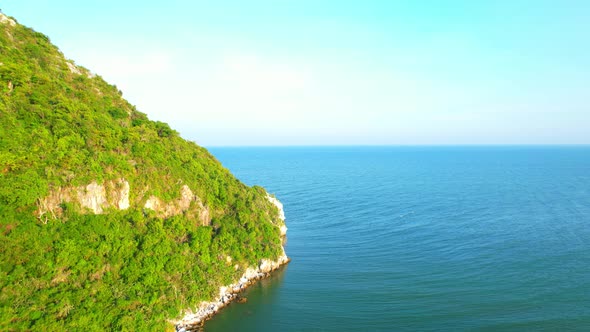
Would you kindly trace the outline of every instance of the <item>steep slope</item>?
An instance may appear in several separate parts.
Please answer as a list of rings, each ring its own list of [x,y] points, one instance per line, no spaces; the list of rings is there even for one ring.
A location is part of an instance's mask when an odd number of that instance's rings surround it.
[[[21,25],[12,18],[0,15],[0,330],[30,330],[108,329],[153,330],[171,326],[167,321],[180,317],[183,311],[217,295],[220,286],[232,283],[263,259],[275,260],[284,255],[282,241],[284,224],[277,208],[263,188],[246,186],[236,179],[205,149],[183,139],[165,123],[151,121],[122,98],[122,93],[98,76],[66,59],[46,36]]]

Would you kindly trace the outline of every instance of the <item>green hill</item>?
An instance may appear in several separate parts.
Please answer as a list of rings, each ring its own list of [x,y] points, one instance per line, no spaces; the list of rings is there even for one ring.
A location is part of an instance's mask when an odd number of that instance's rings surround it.
[[[230,283],[263,258],[276,259],[282,252],[279,211],[268,199],[264,188],[246,186],[234,177],[205,149],[183,139],[165,123],[151,121],[123,98],[120,90],[65,58],[46,36],[19,24],[12,18],[0,15],[0,330],[35,330],[39,331],[70,330],[160,330],[172,327],[166,320],[176,318],[185,310],[213,297],[222,285]]]

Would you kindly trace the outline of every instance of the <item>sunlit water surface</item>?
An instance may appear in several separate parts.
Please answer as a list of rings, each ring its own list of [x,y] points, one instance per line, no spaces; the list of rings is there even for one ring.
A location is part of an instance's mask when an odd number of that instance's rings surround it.
[[[242,181],[250,185],[262,185],[284,202],[289,230],[286,250],[292,261],[286,268],[248,290],[246,304],[233,304],[205,325],[205,331],[394,330],[398,331],[459,330],[590,330],[590,147],[324,147],[320,148],[214,148],[210,151]]]

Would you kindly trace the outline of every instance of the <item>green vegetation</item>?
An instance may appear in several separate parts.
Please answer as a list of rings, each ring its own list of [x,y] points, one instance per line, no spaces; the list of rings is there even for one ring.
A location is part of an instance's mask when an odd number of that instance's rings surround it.
[[[67,61],[46,36],[20,24],[12,25],[4,21],[0,28],[0,330],[153,330],[161,330],[172,327],[166,320],[178,317],[181,311],[215,295],[220,285],[232,282],[249,266],[264,258],[276,259],[281,252],[277,210],[266,198],[266,192],[260,187],[247,187],[236,179],[205,149],[183,139],[165,123],[151,121],[122,98],[122,93],[99,77]],[[93,181],[104,183],[123,178],[130,183],[130,208],[122,211],[111,208],[101,215],[89,214],[73,202],[61,204],[61,213],[46,223],[36,216],[39,202],[56,188],[84,186]],[[142,208],[146,198],[153,194],[165,202],[178,199],[182,185],[188,185],[210,211],[212,224],[202,227],[188,211],[163,220],[156,212]],[[224,259],[232,256],[231,264]]]

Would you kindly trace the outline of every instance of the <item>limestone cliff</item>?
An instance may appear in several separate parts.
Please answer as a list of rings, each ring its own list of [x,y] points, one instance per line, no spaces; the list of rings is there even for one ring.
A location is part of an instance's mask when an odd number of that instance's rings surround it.
[[[209,208],[205,206],[200,198],[194,194],[186,184],[181,187],[179,198],[170,202],[166,203],[161,199],[155,196],[151,195],[144,204],[144,208],[154,210],[160,216],[166,218],[191,211],[193,217],[197,218],[200,222],[201,225],[210,225],[211,219]]]
[[[118,179],[114,181],[107,181],[103,184],[99,184],[94,181],[85,186],[53,188],[48,195],[38,200],[36,214],[45,224],[49,218],[57,219],[62,215],[64,203],[72,203],[81,208],[80,212],[87,213],[101,214],[110,208],[125,210],[130,207],[130,183],[124,179]],[[201,226],[209,225],[211,221],[209,208],[205,206],[200,198],[194,194],[187,185],[183,185],[180,190],[180,198],[169,202],[165,202],[152,194],[146,199],[140,195],[134,199],[138,202],[145,201],[143,208],[155,211],[158,216],[166,218],[185,213],[189,213],[191,218],[196,218]]]
[[[272,196],[267,194],[267,199],[278,209],[279,213],[278,217],[282,222],[279,226],[281,238],[286,236],[287,229],[288,230],[285,224],[285,215],[283,205],[279,200]]]

